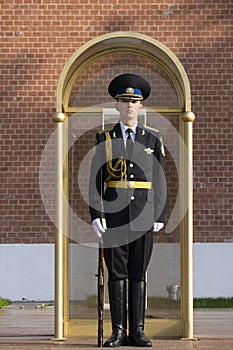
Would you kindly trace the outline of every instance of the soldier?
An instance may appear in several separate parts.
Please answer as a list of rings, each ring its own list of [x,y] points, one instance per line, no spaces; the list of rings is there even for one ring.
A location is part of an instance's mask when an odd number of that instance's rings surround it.
[[[143,78],[135,74],[123,74],[114,78],[110,83],[108,89],[109,93],[116,101],[116,108],[120,115],[120,121],[110,130],[96,134],[96,151],[92,161],[89,192],[90,210],[92,225],[98,237],[103,237],[104,247],[104,257],[108,272],[108,286],[110,307],[112,323],[112,336],[105,342],[104,347],[114,347],[125,345],[151,347],[152,343],[144,334],[145,301],[146,291],[146,272],[152,252],[153,244],[153,232],[157,232],[163,228],[165,216],[166,184],[164,173],[164,150],[159,131],[140,124],[137,118],[142,107],[142,103],[150,94],[151,89],[149,83]],[[128,280],[128,309],[129,333],[127,337],[127,307],[126,303],[127,283]]]

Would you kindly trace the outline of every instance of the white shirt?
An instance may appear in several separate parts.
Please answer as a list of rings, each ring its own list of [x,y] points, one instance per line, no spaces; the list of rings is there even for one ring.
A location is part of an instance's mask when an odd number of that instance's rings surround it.
[[[128,132],[126,130],[130,128],[132,131],[130,135],[133,142],[135,141],[136,133],[137,123],[133,126],[131,127],[127,126],[120,121],[120,125],[124,141],[124,145],[126,146],[126,140],[128,136]]]

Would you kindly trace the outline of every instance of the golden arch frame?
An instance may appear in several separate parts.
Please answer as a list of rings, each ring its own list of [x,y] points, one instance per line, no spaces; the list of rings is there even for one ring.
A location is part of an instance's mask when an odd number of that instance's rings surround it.
[[[64,175],[64,154],[66,154],[66,128],[63,123],[67,117],[67,113],[72,112],[72,108],[69,107],[68,102],[74,84],[79,75],[93,62],[97,59],[113,53],[133,52],[143,56],[149,58],[158,64],[167,74],[170,78],[173,84],[177,94],[179,102],[179,108],[171,110],[167,109],[165,113],[178,113],[181,117],[181,134],[187,149],[190,161],[188,167],[182,159],[182,153],[181,156],[182,178],[183,188],[183,198],[188,193],[189,206],[181,225],[181,289],[182,293],[181,304],[182,337],[186,339],[193,339],[193,215],[192,192],[192,125],[195,119],[195,115],[191,110],[191,95],[188,77],[182,65],[176,56],[164,45],[158,41],[148,36],[139,33],[131,32],[113,32],[98,37],[88,42],[81,47],[72,55],[63,68],[57,87],[56,98],[56,112],[52,118],[56,126],[56,210],[55,262],[55,339],[64,340],[64,300],[63,296],[64,274],[64,234],[67,233],[67,219],[64,214],[65,203],[64,202],[63,192],[66,187],[67,176]],[[164,110],[156,110],[159,112],[164,112]]]

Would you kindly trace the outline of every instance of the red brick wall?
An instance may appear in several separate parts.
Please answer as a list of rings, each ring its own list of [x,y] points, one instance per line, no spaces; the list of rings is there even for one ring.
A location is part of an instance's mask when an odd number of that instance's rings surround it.
[[[69,58],[80,46],[96,36],[109,32],[123,30],[140,32],[159,40],[174,52],[183,64],[189,77],[192,91],[192,107],[197,117],[194,126],[194,225],[195,241],[204,242],[225,242],[233,239],[232,229],[233,199],[232,185],[233,181],[232,150],[233,137],[232,104],[233,69],[232,64],[232,0],[198,1],[157,1],[143,0],[139,2],[133,0],[126,3],[115,1],[74,0],[60,1],[7,1],[1,2],[1,45],[0,56],[1,76],[0,99],[2,108],[0,121],[1,183],[0,187],[1,213],[0,243],[44,243],[53,242],[54,228],[44,209],[39,190],[39,167],[42,153],[47,140],[54,128],[51,118],[54,111],[56,86],[62,69]]]

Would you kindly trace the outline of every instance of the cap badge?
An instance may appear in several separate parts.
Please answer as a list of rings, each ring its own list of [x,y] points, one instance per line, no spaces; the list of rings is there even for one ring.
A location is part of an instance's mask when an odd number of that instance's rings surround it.
[[[134,93],[134,89],[135,88],[129,87],[127,88],[126,89],[126,93],[133,94]]]

